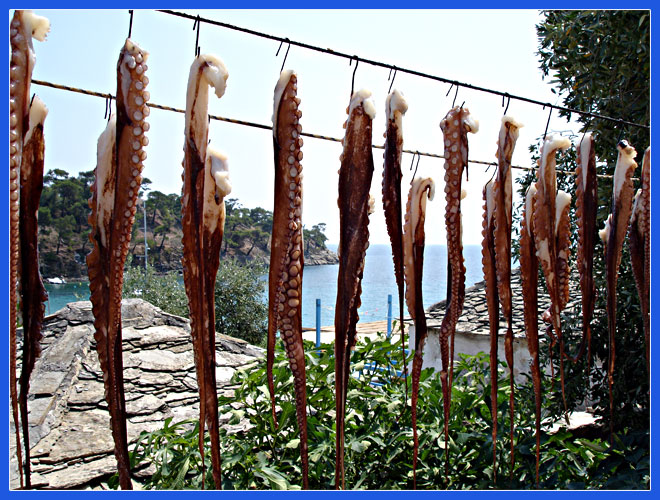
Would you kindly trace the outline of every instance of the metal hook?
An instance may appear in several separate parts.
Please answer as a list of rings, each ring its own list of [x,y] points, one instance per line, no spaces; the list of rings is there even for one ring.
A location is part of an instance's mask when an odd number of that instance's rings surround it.
[[[413,154],[412,160],[410,163],[410,169],[412,172],[412,167],[415,162],[415,156],[417,156],[417,165],[415,165],[415,170],[411,179],[410,180],[410,184],[412,184],[412,182],[415,178],[415,175],[417,175],[417,167],[419,167],[419,159],[423,156],[418,152],[420,151],[415,151]]]
[[[131,38],[132,28],[133,16],[133,12],[135,12],[131,9],[132,10],[128,10],[130,17],[129,23],[129,27],[128,38]]]
[[[465,101],[463,101],[460,107],[461,111],[462,110],[465,103]]]
[[[452,104],[452,108],[456,107],[455,106],[456,98],[457,98],[457,94],[459,89],[459,86],[460,85],[456,84],[456,89],[454,97]]]
[[[622,120],[620,118],[619,122],[620,130],[619,135],[617,141],[617,146],[621,141],[621,139],[624,131],[623,124]]]
[[[579,144],[581,144],[584,139],[585,136],[592,119],[592,118],[590,115],[589,118],[586,124],[585,125],[583,134]],[[588,112],[591,113],[591,104]]]
[[[352,98],[354,91],[354,81],[356,72],[359,62],[359,58],[357,55],[353,55],[349,62],[349,65],[352,65],[352,60],[355,59],[356,61],[356,65],[353,72],[352,76],[351,89],[351,98]]]
[[[111,114],[111,107],[112,97],[109,93],[106,97],[105,106],[105,110],[104,119],[110,120]]]
[[[284,58],[280,71],[282,72],[289,52],[290,46],[290,41],[287,37],[285,39],[281,41],[280,45],[276,53],[276,57],[277,57],[284,42],[285,40],[288,44],[287,49]]]
[[[507,93],[505,93],[502,97],[502,106],[504,107],[505,98],[507,99],[506,104],[506,106],[503,114],[506,115],[510,102],[510,95]]]
[[[548,118],[546,125],[545,132],[544,130],[543,142],[545,142],[548,128],[549,126],[551,116],[553,109],[552,105],[548,104],[546,105],[550,106],[550,110]],[[544,108],[545,110],[545,106],[544,104]]]
[[[449,94],[454,86],[454,82],[453,84],[452,82],[446,94],[446,96],[447,98]]]
[[[394,66],[390,68],[390,77],[392,73],[392,68],[394,71],[394,73],[391,79],[390,88],[389,86],[388,94],[391,93],[393,84],[397,73],[397,69],[396,66]],[[390,79],[389,75],[388,77],[388,81]]]
[[[194,31],[196,28],[195,54],[195,57],[199,56],[201,51],[200,47],[199,46],[199,41],[200,21],[200,17],[201,16],[197,15],[192,28]]]

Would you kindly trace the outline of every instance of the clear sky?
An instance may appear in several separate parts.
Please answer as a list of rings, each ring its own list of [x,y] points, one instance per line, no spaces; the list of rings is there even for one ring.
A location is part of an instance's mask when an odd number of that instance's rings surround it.
[[[561,104],[538,68],[535,25],[542,18],[536,10],[208,10],[187,12],[306,43],[542,101]],[[116,61],[128,32],[129,16],[126,10],[36,10],[51,20],[51,31],[46,42],[35,42],[37,58],[33,78],[101,92],[116,93]],[[222,58],[229,72],[226,94],[220,100],[211,94],[209,113],[271,125],[273,95],[286,47],[276,56],[278,42],[202,23],[199,43],[202,51]],[[184,109],[187,80],[196,42],[192,21],[152,11],[135,10],[131,38],[150,54],[148,61],[149,91],[153,102]],[[104,99],[33,85],[31,89],[43,99],[50,111],[46,123],[46,169],[62,168],[73,174],[95,168],[97,139],[105,126]],[[342,138],[353,69],[345,59],[292,46],[284,67],[297,71],[302,131]],[[273,209],[273,157],[271,132],[213,120],[210,125],[211,144],[228,155],[233,196],[246,206]],[[303,167],[303,221],[306,227],[325,221],[330,243],[339,242],[337,191],[340,144],[305,137]],[[398,72],[394,85],[405,97],[410,107],[403,120],[405,149],[443,154],[442,134],[438,124],[452,106],[454,90],[446,97],[449,85]],[[181,191],[184,115],[152,108],[144,175],[153,182],[151,188],[168,193]],[[481,125],[478,134],[469,136],[470,158],[493,162],[503,110],[499,96],[459,88],[456,104],[464,103]],[[507,113],[524,124],[513,158],[514,165],[532,166],[528,148],[543,135],[549,111],[538,106],[512,100]],[[428,204],[426,222],[427,244],[445,244],[443,160],[422,156],[417,175],[432,177],[436,183],[436,199]],[[481,243],[482,189],[492,172],[486,173],[484,165],[470,165],[463,210],[464,244]],[[355,78],[355,89],[370,89],[377,109],[372,142],[383,145],[385,100],[389,87],[388,70],[360,63]],[[374,150],[375,171],[371,191],[377,202],[369,227],[371,244],[388,243],[381,201],[382,150]],[[548,132],[578,130],[554,111]],[[405,197],[411,177],[411,155],[403,155]]]

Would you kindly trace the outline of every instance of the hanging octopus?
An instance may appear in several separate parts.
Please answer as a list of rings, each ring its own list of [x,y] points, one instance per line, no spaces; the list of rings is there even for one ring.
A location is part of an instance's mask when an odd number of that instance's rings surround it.
[[[544,315],[551,321],[551,325],[560,347],[560,373],[562,397],[568,421],[568,411],[565,397],[563,359],[564,361],[564,342],[562,337],[560,313],[565,307],[569,297],[569,269],[568,265],[570,241],[570,232],[568,216],[571,198],[569,194],[556,190],[556,153],[558,149],[565,150],[571,145],[567,138],[548,136],[541,149],[542,160],[537,173],[538,179],[535,185],[533,216],[532,222],[536,254],[540,261],[546,281],[546,285],[551,302],[550,310]]]
[[[19,399],[25,455],[26,487],[31,488],[30,473],[30,453],[28,415],[28,398],[30,375],[41,352],[40,342],[42,338],[41,331],[45,308],[44,303],[48,298],[39,269],[38,236],[38,225],[37,216],[40,198],[43,186],[44,156],[45,148],[43,131],[44,121],[48,111],[42,101],[35,95],[30,106],[29,128],[25,137],[20,177],[20,288],[23,325],[23,361],[21,374]]]
[[[498,363],[499,302],[494,234],[495,219],[494,214],[494,205],[493,182],[491,178],[483,188],[484,210],[482,229],[482,265],[484,274],[489,323],[490,345],[490,368],[491,390],[490,396],[491,402],[492,431],[493,451],[493,481],[497,482],[497,456],[496,452],[497,434],[497,403],[498,381],[497,369]]]
[[[33,240],[36,236],[36,213],[31,213],[33,206],[21,208],[22,203],[39,204],[42,183],[39,179],[39,168],[43,176],[43,136],[42,129],[46,111],[41,102],[30,104],[30,85],[36,57],[31,38],[44,41],[50,28],[49,20],[28,10],[15,10],[10,26],[11,59],[10,64],[10,203],[9,211],[10,273],[9,289],[10,311],[10,395],[16,440],[16,449],[21,487],[31,488],[27,407],[27,397],[30,375],[40,351],[41,328],[44,294],[38,270],[33,261],[37,256]],[[24,267],[21,271],[21,286],[23,317],[23,357],[20,386],[20,399],[17,393],[16,369],[17,365],[16,339],[19,274],[19,266]],[[19,398],[22,417],[22,425],[26,459],[24,465],[20,443],[19,422]],[[32,163],[23,167],[24,162]],[[25,479],[22,473],[25,466]]]
[[[577,353],[571,360],[576,363],[584,352],[586,346],[588,367],[590,366],[591,354],[591,321],[595,307],[596,289],[593,277],[593,260],[596,231],[596,220],[598,204],[597,177],[596,172],[595,155],[593,146],[594,140],[591,134],[585,134],[578,146],[578,166],[576,170],[576,218],[578,222],[578,243],[576,260],[580,277],[582,313],[582,339]]]
[[[123,381],[121,302],[124,264],[128,253],[140,185],[142,180],[141,173],[146,154],[143,149],[148,143],[145,133],[150,128],[145,119],[149,112],[146,102],[150,95],[144,90],[149,81],[145,74],[148,54],[128,38],[120,53],[117,68],[117,78],[116,115],[112,115],[105,130],[98,140],[95,180],[91,188],[92,194],[89,204],[92,211],[89,217],[91,227],[90,238],[93,248],[87,259],[95,333],[96,347],[104,377],[105,397],[109,408],[112,434],[115,442],[114,450],[118,465],[120,488],[132,490],[126,428],[126,410]]]
[[[302,114],[298,107],[300,100],[297,96],[297,77],[294,71],[284,70],[275,88],[273,123],[273,140],[275,167],[275,183],[273,221],[269,278],[269,302],[267,356],[268,385],[271,396],[273,419],[276,423],[273,375],[273,364],[277,330],[283,334],[285,348],[294,377],[297,417],[300,434],[300,448],[304,489],[308,489],[308,466],[305,359],[302,335],[302,282],[304,261],[302,236],[302,170],[301,161],[303,157],[300,118]]]
[[[339,266],[336,304],[335,311],[335,341],[336,427],[336,456],[335,489],[345,489],[344,470],[344,424],[347,390],[350,373],[350,354],[356,342],[356,327],[359,319],[357,310],[360,306],[361,284],[369,235],[368,230],[369,214],[373,212],[374,200],[369,194],[374,169],[372,153],[372,121],[375,116],[375,106],[370,97],[371,93],[364,89],[353,93],[347,112],[348,118],[345,124],[346,132],[343,141],[343,151],[340,157],[341,165],[339,172],[339,193],[338,202],[340,217]]]
[[[612,211],[607,220],[604,228],[598,233],[604,245],[606,269],[607,309],[610,350],[608,366],[608,381],[610,405],[610,439],[612,439],[613,429],[613,378],[615,358],[615,347],[617,295],[616,290],[623,243],[628,228],[632,210],[634,188],[632,182],[632,175],[637,165],[634,159],[637,153],[635,149],[623,140],[618,143],[619,151],[614,175]]]
[[[497,154],[498,166],[493,187],[493,196],[494,200],[493,211],[493,239],[497,280],[498,295],[503,315],[507,324],[507,329],[505,337],[505,355],[510,374],[510,433],[511,463],[510,475],[514,473],[514,373],[512,311],[511,270],[512,195],[511,159],[519,133],[519,129],[522,125],[509,116],[504,116],[499,134]],[[497,381],[496,366],[494,371],[491,364],[491,378],[495,370],[495,377],[493,381]],[[491,337],[491,350],[494,344]]]
[[[536,191],[535,185],[531,184],[527,189],[521,222],[519,255],[525,330],[531,361],[530,367],[534,389],[535,399],[536,470],[536,485],[539,483],[541,412],[541,371],[539,357],[538,317],[538,259],[535,249],[535,240],[532,215],[534,211],[534,203]]]
[[[412,183],[408,197],[403,236],[404,270],[406,286],[406,302],[409,313],[414,322],[415,328],[415,351],[412,370],[412,392],[411,409],[414,444],[413,455],[413,485],[416,490],[416,469],[419,445],[417,430],[417,406],[420,378],[423,360],[423,348],[428,333],[422,295],[423,262],[425,242],[424,226],[426,209],[426,199],[432,200],[434,196],[435,186],[432,178],[415,178]]]
[[[645,152],[642,165],[642,172],[641,176],[642,186],[635,195],[629,233],[629,243],[632,268],[640,301],[643,320],[645,340],[645,349],[647,368],[650,374],[650,355],[649,351],[650,341],[650,221],[650,146]]]
[[[460,204],[466,193],[461,187],[463,169],[467,175],[468,149],[467,132],[476,133],[479,126],[477,121],[470,116],[469,109],[457,106],[450,110],[440,124],[444,136],[445,180],[446,205],[445,220],[447,236],[448,270],[448,289],[447,310],[441,324],[440,333],[441,356],[442,362],[441,379],[443,394],[445,443],[448,443],[448,424],[451,399],[451,388],[453,380],[453,341],[458,320],[463,308],[465,293],[465,269],[462,251],[462,226]],[[445,448],[446,464],[446,476],[448,473],[448,444]],[[452,347],[450,356],[449,342],[451,338]]]
[[[182,259],[184,283],[189,305],[191,331],[200,402],[199,433],[199,448],[204,472],[204,428],[208,427],[211,445],[212,470],[215,488],[222,489],[217,392],[215,368],[215,284],[224,229],[225,215],[224,199],[231,191],[228,176],[227,157],[208,147],[208,108],[209,86],[213,87],[218,99],[224,95],[228,73],[223,63],[216,56],[203,54],[196,57],[191,66],[189,77],[186,102],[182,205],[183,253]]]
[[[403,262],[403,247],[401,179],[402,179],[401,162],[403,145],[402,124],[402,117],[409,108],[402,94],[396,88],[386,99],[386,123],[384,163],[382,186],[383,206],[388,234],[391,242],[395,276],[398,291],[401,335],[401,340],[406,402],[408,393],[407,376],[407,365],[405,361],[405,335],[403,317],[404,291]]]

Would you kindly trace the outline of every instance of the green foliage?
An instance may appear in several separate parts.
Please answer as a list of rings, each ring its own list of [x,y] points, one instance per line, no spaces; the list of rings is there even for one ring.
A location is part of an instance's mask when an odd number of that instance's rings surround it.
[[[347,399],[345,441],[346,484],[351,489],[408,489],[412,487],[412,434],[409,409],[403,409],[404,390],[402,380],[395,374],[400,360],[400,348],[386,341],[358,343],[351,360],[354,376],[350,378]],[[223,487],[227,489],[298,489],[302,481],[292,376],[282,346],[278,344],[274,369],[279,426],[276,430],[271,416],[264,361],[236,372],[232,381],[237,387],[233,396],[219,396],[220,413],[228,425],[223,426],[220,437],[223,463]],[[474,357],[464,356],[455,365],[455,384],[453,388],[449,446],[450,468],[445,481],[442,392],[439,375],[430,368],[422,371],[418,409],[420,445],[417,479],[419,489],[493,489],[492,466],[491,415],[485,395],[490,393],[488,360],[485,354]],[[623,434],[612,445],[600,438],[578,438],[562,429],[551,435],[547,430],[553,422],[548,409],[544,408],[544,430],[541,437],[541,489],[616,488],[649,488],[649,431]],[[331,345],[323,345],[318,350],[306,341],[310,488],[317,489],[334,489],[335,437],[334,359]],[[157,472],[143,486],[152,489],[199,489],[201,482],[196,422],[186,421],[172,425],[168,419],[164,429],[142,434],[131,454],[133,464],[154,463]],[[516,388],[516,465],[509,480],[508,395],[509,387],[501,363],[497,404],[500,418],[498,437],[498,489],[534,489],[535,451],[533,396],[530,382]],[[205,486],[212,488],[209,447],[207,436]],[[240,424],[247,430],[237,431],[230,426]]]
[[[550,77],[565,106],[610,116],[641,124],[648,124],[650,108],[649,103],[649,11],[546,11],[544,20],[537,28],[540,43],[539,54],[543,74]],[[637,291],[631,269],[628,248],[625,244],[618,276],[616,353],[613,390],[614,400],[614,430],[630,428],[643,431],[649,427],[649,380],[645,362],[643,327]],[[606,282],[603,243],[596,236],[593,268],[597,297],[592,325],[592,363],[587,371],[586,355],[577,363],[565,362],[566,397],[570,408],[583,401],[591,401],[596,413],[608,421],[610,417],[607,375],[607,362],[610,352],[606,308]],[[613,175],[617,155],[617,141],[624,137],[641,153],[649,143],[648,129],[628,127],[601,120],[578,117],[585,129],[594,134],[598,175]],[[569,307],[561,316],[567,353],[576,354],[582,335],[582,319],[581,304],[579,299],[573,308]],[[602,228],[611,209],[612,179],[600,177],[598,181],[599,208],[597,214],[597,227]],[[530,172],[518,179],[521,201],[514,211],[514,218],[520,219],[524,197],[528,185],[535,180],[534,172]],[[576,151],[571,149],[558,158],[558,169],[574,172],[577,167]],[[575,211],[571,208],[571,268],[576,269],[575,258],[578,238]],[[575,197],[574,176],[558,173],[558,187]],[[554,414],[562,412],[560,386],[557,382],[553,388]],[[539,157],[538,146],[530,146],[533,165]],[[557,374],[559,354],[558,344],[552,354]],[[542,360],[549,362],[547,349],[541,349]],[[581,140],[581,136],[571,137],[575,145]]]
[[[263,344],[267,328],[267,307],[265,301],[265,283],[263,279],[264,269],[258,266],[242,265],[232,261],[221,261],[216,281],[215,298],[216,332],[245,340],[255,345]],[[135,266],[128,262],[124,273],[123,294],[124,298],[141,298],[169,313],[185,317],[189,315],[188,302],[182,278],[177,272],[157,273],[153,266],[148,265],[146,271],[143,266]]]
[[[156,274],[153,266],[148,265],[146,270],[141,266],[132,266],[129,262],[124,272],[123,293],[123,298],[141,298],[168,313],[184,317],[188,317],[188,303],[184,288],[177,273]]]
[[[215,287],[216,327],[217,332],[245,340],[255,345],[263,345],[267,329],[267,306],[265,300],[265,291],[267,282],[262,278],[266,271],[260,266],[239,264],[231,260],[221,260]]]

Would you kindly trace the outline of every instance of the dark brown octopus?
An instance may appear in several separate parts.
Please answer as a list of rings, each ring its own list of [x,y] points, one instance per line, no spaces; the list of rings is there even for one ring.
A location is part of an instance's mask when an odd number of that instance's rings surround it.
[[[535,398],[536,471],[536,485],[539,483],[541,412],[541,371],[539,357],[538,314],[538,269],[539,265],[535,247],[532,215],[534,211],[534,195],[536,191],[535,185],[531,184],[527,190],[521,223],[519,256],[523,305],[523,312],[527,344],[531,359],[530,369],[532,376]]]
[[[305,357],[302,334],[302,284],[304,260],[302,237],[302,168],[301,164],[303,139],[299,136],[302,130],[299,120],[302,114],[298,107],[300,100],[297,96],[297,76],[292,70],[284,70],[275,89],[273,124],[273,141],[275,170],[274,203],[269,279],[269,301],[267,355],[267,375],[272,404],[273,419],[276,423],[273,376],[272,372],[277,330],[282,333],[286,352],[294,378],[297,418],[300,435],[300,449],[302,466],[303,488],[308,489],[308,466]]]
[[[41,353],[40,342],[42,338],[41,331],[45,308],[44,303],[48,298],[39,270],[38,235],[38,224],[37,217],[43,184],[44,160],[45,149],[43,127],[47,110],[39,98],[34,96],[30,108],[30,124],[23,148],[23,159],[21,167],[20,206],[20,288],[23,325],[23,361],[21,374],[19,399],[25,455],[26,488],[31,488],[30,473],[30,453],[28,415],[28,395],[31,375],[37,359]]]
[[[576,170],[576,217],[578,224],[578,243],[576,260],[580,278],[582,313],[582,337],[577,354],[570,359],[576,363],[584,353],[586,348],[588,366],[590,366],[591,354],[591,321],[594,311],[596,296],[596,289],[593,274],[593,259],[596,234],[596,220],[598,205],[597,179],[594,147],[593,146],[594,140],[591,134],[585,134],[578,146],[577,152],[578,166]]]
[[[550,309],[545,316],[551,321],[551,325],[560,347],[560,372],[561,388],[566,420],[569,420],[564,388],[564,343],[561,331],[561,321],[560,314],[568,302],[569,294],[569,269],[568,265],[570,241],[570,232],[568,214],[570,207],[570,195],[556,189],[556,153],[558,149],[565,150],[570,146],[570,140],[560,137],[548,136],[541,149],[541,163],[538,170],[538,179],[535,184],[534,205],[532,218],[533,230],[536,253],[542,267],[551,304]]]
[[[511,465],[510,474],[513,474],[515,458],[514,453],[514,371],[512,313],[511,268],[512,197],[512,186],[511,163],[513,153],[521,125],[508,116],[504,116],[499,134],[497,154],[498,166],[493,187],[494,206],[493,204],[494,234],[493,239],[497,280],[498,295],[503,315],[506,321],[507,327],[505,338],[505,356],[510,374],[510,399],[509,403],[510,415],[510,435]],[[494,370],[491,365],[491,377]],[[495,366],[495,383],[497,378]],[[491,338],[491,349],[493,343]]]
[[[224,228],[225,214],[224,198],[231,190],[228,180],[227,160],[224,156],[208,147],[208,104],[209,86],[213,86],[218,97],[224,94],[228,74],[223,63],[216,56],[202,54],[196,57],[191,67],[188,83],[186,107],[182,203],[183,255],[182,259],[184,283],[189,305],[191,331],[198,387],[200,398],[199,439],[198,443],[204,471],[204,427],[209,429],[211,448],[212,470],[215,488],[221,490],[222,484],[215,355],[215,284],[218,268]]]
[[[485,287],[489,321],[490,349],[490,368],[491,390],[490,396],[491,402],[490,408],[492,420],[493,464],[493,481],[497,482],[497,455],[496,451],[498,422],[497,417],[498,369],[498,355],[499,311],[499,297],[498,293],[494,227],[495,223],[494,210],[493,180],[489,180],[483,189],[484,211],[482,226],[482,264],[484,275]]]
[[[403,236],[404,264],[404,270],[406,286],[406,302],[410,315],[414,322],[415,328],[415,350],[412,369],[412,390],[411,411],[414,443],[413,454],[413,486],[416,490],[416,469],[419,445],[417,429],[417,406],[420,378],[423,360],[423,348],[428,333],[422,293],[423,262],[425,242],[425,234],[424,229],[426,206],[426,199],[433,200],[435,186],[431,178],[415,178],[412,183],[409,194],[405,219],[405,230]]]
[[[607,307],[610,353],[608,364],[608,381],[610,405],[610,439],[613,439],[613,394],[612,390],[614,381],[616,321],[617,310],[617,290],[618,272],[621,260],[623,243],[627,232],[631,216],[634,190],[632,180],[632,175],[637,165],[634,159],[637,153],[635,149],[622,139],[617,146],[619,151],[615,169],[612,196],[612,211],[607,220],[604,229],[598,233],[604,244],[606,271]]]
[[[403,246],[403,225],[401,182],[402,177],[401,160],[403,147],[402,118],[408,107],[406,102],[401,93],[395,89],[386,99],[386,124],[384,162],[382,186],[382,198],[387,230],[391,242],[395,277],[398,291],[399,307],[399,324],[401,331],[401,339],[403,370],[405,389],[405,402],[408,396],[407,374],[407,365],[405,355],[405,328],[403,319],[404,291],[403,261],[404,257]]]
[[[109,408],[111,428],[115,444],[114,450],[118,465],[120,488],[132,490],[126,426],[126,410],[123,380],[121,307],[124,262],[128,253],[140,185],[142,180],[141,173],[146,154],[143,149],[148,143],[145,133],[150,126],[144,121],[149,112],[146,102],[150,96],[144,89],[148,83],[146,61],[148,54],[128,38],[120,52],[117,68],[116,116],[112,115],[106,128],[99,138],[94,182],[91,187],[92,197],[89,202],[92,211],[88,221],[92,227],[89,238],[94,246],[87,260],[95,334],[96,347],[104,377],[105,397]]]
[[[40,354],[41,325],[45,295],[39,274],[36,242],[37,230],[35,203],[38,210],[43,174],[43,118],[31,121],[30,116],[42,103],[30,104],[30,85],[36,58],[32,42],[33,37],[40,41],[44,41],[50,26],[47,19],[25,10],[16,10],[10,24],[11,59],[10,64],[10,176],[9,210],[10,274],[9,286],[10,310],[10,394],[16,441],[16,449],[21,487],[31,488],[27,404],[30,376],[36,359]],[[17,381],[16,377],[17,357],[16,339],[19,279],[20,272],[21,305],[23,318],[23,357],[20,381],[20,394],[17,394]],[[19,403],[21,408],[22,429],[26,456],[24,463],[20,444]],[[25,466],[25,478],[22,472]]]
[[[629,244],[632,268],[639,296],[644,328],[647,370],[650,374],[650,252],[650,146],[645,152],[642,165],[642,172],[641,176],[642,186],[637,192],[635,196],[629,232]]]
[[[336,456],[335,489],[345,489],[344,468],[344,423],[348,382],[350,375],[350,354],[356,342],[356,329],[360,304],[361,286],[369,234],[368,230],[369,214],[373,209],[373,199],[369,194],[374,168],[372,153],[372,122],[375,112],[373,102],[368,98],[371,94],[366,90],[361,90],[354,93],[347,111],[348,115],[342,153],[340,159],[338,202],[340,217],[339,263],[336,306],[335,311],[335,374],[336,408]]]
[[[461,187],[463,169],[467,175],[468,153],[467,132],[477,133],[478,129],[478,122],[472,118],[467,108],[456,106],[450,110],[440,124],[444,137],[445,198],[446,202],[445,221],[447,236],[448,270],[447,283],[447,309],[440,328],[440,339],[442,366],[441,377],[443,396],[445,443],[448,443],[448,424],[451,401],[451,388],[453,380],[453,341],[458,320],[462,312],[465,294],[465,270],[462,247],[461,199],[465,196],[465,192]],[[448,444],[445,448],[446,464],[445,471],[448,475]],[[449,345],[450,339],[452,344],[451,355]]]

